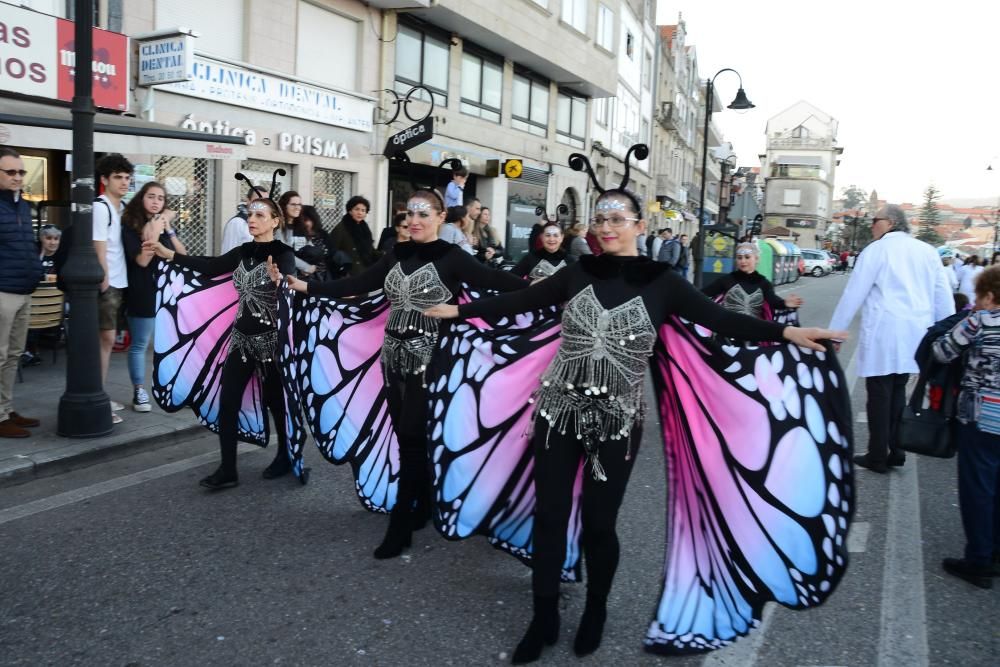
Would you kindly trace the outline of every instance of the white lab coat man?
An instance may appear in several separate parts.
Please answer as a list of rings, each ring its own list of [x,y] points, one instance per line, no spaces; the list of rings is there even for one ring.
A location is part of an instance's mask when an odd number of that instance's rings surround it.
[[[919,371],[914,356],[922,338],[933,323],[954,313],[954,302],[946,271],[934,247],[910,237],[904,213],[898,206],[889,205],[878,211],[872,223],[873,242],[859,256],[846,288],[833,314],[829,329],[847,330],[857,311],[862,309],[861,328],[857,351],[857,375],[865,378],[868,397],[867,407],[870,436],[868,454],[855,456],[855,463],[877,472],[886,472],[889,465],[902,465],[905,457],[897,442],[897,429],[906,400],[905,389],[908,375]]]

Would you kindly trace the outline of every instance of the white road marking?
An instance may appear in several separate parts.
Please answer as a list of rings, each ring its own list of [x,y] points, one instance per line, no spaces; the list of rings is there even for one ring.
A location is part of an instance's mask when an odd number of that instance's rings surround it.
[[[868,538],[870,534],[871,522],[858,522],[856,521],[851,524],[847,539],[847,544],[848,552],[853,553],[864,553],[866,550]]]
[[[893,667],[897,665],[907,665],[911,667],[924,667],[930,664],[926,630],[925,592],[918,479],[918,457],[910,456],[903,467],[890,470],[889,497],[887,514],[888,520],[881,606],[880,638],[877,667]]]
[[[868,419],[866,412],[860,412],[857,416],[855,422],[861,424],[868,424]]]
[[[207,453],[201,455],[159,466],[121,477],[109,480],[2,510],[0,510],[0,525],[47,511],[59,508],[102,495],[198,467],[218,460],[218,453]],[[239,453],[257,451],[260,448],[240,443]]]
[[[702,662],[702,667],[753,667],[756,663],[760,651],[773,617],[776,604],[772,603],[767,603],[764,608],[760,624],[757,629],[751,630],[750,634],[723,648],[710,652]]]

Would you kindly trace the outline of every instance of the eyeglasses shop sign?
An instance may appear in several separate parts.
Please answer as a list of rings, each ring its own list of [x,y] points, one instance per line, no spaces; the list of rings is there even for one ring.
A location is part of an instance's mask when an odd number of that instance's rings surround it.
[[[350,159],[348,145],[324,138],[285,132],[279,132],[276,138],[278,150],[337,159]],[[180,125],[182,129],[243,138],[246,145],[253,146],[257,144],[258,134],[256,130],[232,126],[228,120],[219,120],[213,121],[205,120],[197,121],[192,114],[187,114]],[[268,146],[272,145],[272,138],[264,135],[259,142],[263,145]]]

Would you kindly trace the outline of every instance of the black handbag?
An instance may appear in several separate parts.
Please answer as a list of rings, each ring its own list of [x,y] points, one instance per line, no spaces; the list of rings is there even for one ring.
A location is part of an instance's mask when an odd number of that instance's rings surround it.
[[[953,458],[956,452],[957,444],[954,434],[954,420],[950,415],[953,411],[946,404],[940,412],[923,406],[926,388],[926,378],[921,374],[909,402],[904,408],[898,434],[899,447],[908,452],[940,458]],[[946,396],[946,403],[954,403],[949,401]]]

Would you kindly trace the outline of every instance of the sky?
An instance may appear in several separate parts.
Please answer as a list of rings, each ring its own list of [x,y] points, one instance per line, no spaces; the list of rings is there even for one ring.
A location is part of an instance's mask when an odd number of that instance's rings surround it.
[[[1000,42],[1000,3],[994,0],[934,2],[926,0],[841,0],[837,2],[701,0],[658,0],[657,24],[675,24],[680,11],[687,26],[687,44],[695,45],[702,79],[728,66],[740,72],[746,93],[757,108],[747,111],[714,112],[713,118],[740,157],[740,166],[759,166],[757,155],[764,152],[766,120],[800,100],[807,100],[839,121],[838,143],[844,150],[836,175],[836,194],[852,184],[892,202],[922,203],[924,189],[932,183],[944,199],[975,198],[994,206],[1000,199]],[[738,77],[724,72],[715,82],[723,105],[728,105],[738,89]]]

